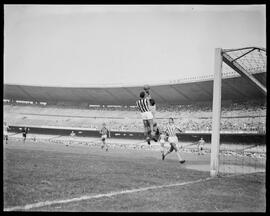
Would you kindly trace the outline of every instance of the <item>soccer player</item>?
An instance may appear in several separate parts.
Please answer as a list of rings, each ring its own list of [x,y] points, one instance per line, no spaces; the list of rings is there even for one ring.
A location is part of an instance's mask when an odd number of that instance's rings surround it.
[[[102,150],[105,146],[106,147],[106,151],[108,151],[108,144],[106,143],[106,139],[109,135],[110,138],[110,131],[106,128],[106,124],[104,123],[103,122],[102,127],[100,131],[102,144],[101,148]]]
[[[150,112],[149,103],[150,105],[149,99],[150,98],[146,97],[146,93],[143,90],[140,94],[140,99],[136,101],[137,108],[138,108],[141,113],[142,121],[143,119],[144,129],[145,132],[144,132],[146,139],[147,142],[150,146],[150,135],[153,136],[155,135],[155,132],[153,130],[153,115],[151,111]],[[150,131],[149,129],[150,127]]]
[[[202,137],[201,139],[200,137],[200,140],[199,140],[197,145],[198,149],[198,155],[201,155],[199,154],[203,155],[203,150],[205,142]]]
[[[161,130],[161,133],[158,140],[160,144],[161,150],[161,152],[162,158],[165,152],[165,150],[166,136],[167,136],[165,131],[163,130]]]
[[[70,138],[71,137],[66,143],[66,146],[68,146],[72,144],[74,140],[74,138],[76,135],[73,130],[70,134]]]
[[[148,85],[144,85],[144,88],[143,88],[146,94],[146,98],[150,100],[151,98],[150,91],[150,87]]]
[[[175,150],[176,153],[180,163],[182,163],[181,164],[185,162],[180,155],[179,150],[177,145],[178,141],[178,139],[176,135],[177,131],[182,132],[182,130],[180,128],[176,127],[174,123],[174,119],[173,118],[169,118],[169,124],[168,124],[165,132],[167,133],[168,137],[168,142],[169,142],[171,147],[170,148],[166,153],[162,155],[162,160],[164,160],[166,156],[174,150]]]
[[[152,139],[156,142],[158,142],[160,134],[160,130],[159,127],[158,127],[156,122],[154,122],[153,125],[154,136],[152,136]]]
[[[26,127],[25,126],[22,132],[23,136],[23,141],[25,144],[27,134],[29,133],[30,129]]]
[[[8,133],[9,125],[8,127],[7,122],[4,122],[3,129],[4,139],[6,142],[7,145],[8,143]]]
[[[152,99],[149,99],[150,104],[149,108],[152,113],[153,117],[153,122],[157,122],[155,120],[156,109],[156,105],[155,100],[151,98]]]
[[[158,141],[160,133],[159,134],[159,129],[157,125],[156,118],[155,120],[156,109],[156,105],[155,100],[151,97],[150,92],[150,87],[147,85],[145,85],[144,88],[144,90],[146,94],[146,98],[149,99],[149,108],[153,116],[153,127],[154,135],[151,135],[150,125],[149,127],[148,125],[148,137],[150,137],[156,142]]]
[[[155,134],[154,135],[153,137],[152,135],[152,139],[156,142],[158,141],[160,133],[159,134],[159,129],[157,125],[156,118],[155,120],[156,110],[156,104],[154,99],[152,97],[151,99],[150,92],[150,87],[147,86],[147,84],[144,88],[144,89],[146,93],[146,98],[149,98],[149,108],[153,116],[153,130]],[[151,137],[150,131],[151,133],[150,127],[148,127],[148,136]]]

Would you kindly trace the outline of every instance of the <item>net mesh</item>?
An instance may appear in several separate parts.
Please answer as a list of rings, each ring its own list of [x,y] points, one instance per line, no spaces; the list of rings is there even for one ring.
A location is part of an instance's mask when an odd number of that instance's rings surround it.
[[[224,50],[224,52],[228,55],[236,62],[244,68],[249,74],[262,73],[266,72],[266,64],[267,60],[266,56],[266,52],[264,49],[256,48],[243,48],[245,49],[231,50],[227,50],[229,51]],[[239,74],[226,64],[224,62],[223,65],[223,75],[230,74],[237,75]]]
[[[227,113],[222,112],[221,123],[221,128],[220,126],[221,133],[225,131],[227,127],[234,128],[232,132],[241,134],[247,138],[245,142],[241,141],[237,142],[237,141],[230,142],[220,139],[220,151],[219,156],[220,160],[219,171],[219,175],[234,174],[249,174],[246,178],[253,178],[252,174],[261,172],[265,172],[266,162],[266,145],[265,141],[266,121],[266,97],[265,100],[255,106],[252,105],[252,100],[242,104],[243,113],[238,112],[238,115],[232,116],[228,119]],[[266,50],[261,48],[252,47],[248,48],[231,50],[223,50],[223,53],[227,54],[231,60],[241,66],[245,71],[251,75],[261,73],[266,75]],[[226,77],[235,76],[235,77],[242,76],[224,62],[222,64],[222,78]]]

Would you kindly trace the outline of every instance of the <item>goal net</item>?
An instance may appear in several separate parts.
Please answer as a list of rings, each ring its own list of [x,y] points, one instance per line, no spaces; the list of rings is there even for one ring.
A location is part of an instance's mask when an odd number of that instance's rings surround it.
[[[212,116],[211,154],[210,173],[211,176],[220,176],[230,174],[247,174],[247,176],[254,176],[255,173],[265,172],[266,162],[266,143],[265,139],[266,123],[266,97],[267,93],[266,84],[266,49],[257,47],[249,47],[237,49],[225,49],[217,48],[215,51],[215,64],[213,93]],[[230,111],[236,101],[241,104],[239,111],[234,113]],[[241,137],[241,141],[236,139],[229,138],[236,134]],[[233,130],[227,132],[228,124]],[[226,103],[225,102],[228,98],[232,99]]]

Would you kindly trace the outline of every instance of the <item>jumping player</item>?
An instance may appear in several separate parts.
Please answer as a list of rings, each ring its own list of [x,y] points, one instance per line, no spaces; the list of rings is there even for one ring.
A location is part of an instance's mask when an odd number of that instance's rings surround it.
[[[8,133],[9,125],[8,127],[7,122],[4,122],[3,129],[4,139],[6,142],[7,145],[8,143]]]
[[[167,133],[168,137],[168,142],[169,142],[171,147],[170,148],[166,153],[162,155],[162,160],[164,160],[166,156],[174,150],[175,150],[176,153],[180,163],[182,163],[181,164],[185,162],[180,155],[178,145],[177,147],[178,139],[176,135],[177,131],[182,132],[182,130],[175,126],[173,118],[169,118],[169,124],[168,124],[165,132]]]
[[[149,108],[153,116],[153,130],[155,134],[153,135],[155,136],[151,136],[150,132],[150,127],[148,127],[148,136],[151,137],[152,137],[152,139],[156,142],[158,141],[160,133],[157,124],[155,116],[156,114],[156,104],[154,99],[152,98],[151,98],[149,90],[150,88],[146,85],[144,88],[144,89],[146,93],[146,98],[149,98]]]
[[[137,107],[141,113],[142,121],[143,119],[144,129],[145,132],[144,132],[146,139],[147,142],[150,146],[150,136],[154,136],[155,134],[155,132],[153,130],[153,115],[151,111],[150,112],[149,104],[150,106],[149,98],[149,94],[147,97],[146,94],[143,90],[140,94],[140,99],[136,101],[136,103]]]
[[[150,87],[148,85],[144,85],[144,88],[143,88],[146,94],[146,98],[150,100],[151,98],[150,91]]]
[[[150,106],[149,106],[151,113],[152,111],[153,119],[154,124],[156,122],[155,117],[156,111],[156,107],[155,100],[151,98],[150,100],[149,98]]]
[[[106,143],[106,139],[109,135],[110,138],[110,131],[106,128],[106,124],[104,123],[103,122],[102,127],[100,131],[102,144],[101,148],[102,150],[105,146],[106,147],[106,151],[108,151],[108,144]]]

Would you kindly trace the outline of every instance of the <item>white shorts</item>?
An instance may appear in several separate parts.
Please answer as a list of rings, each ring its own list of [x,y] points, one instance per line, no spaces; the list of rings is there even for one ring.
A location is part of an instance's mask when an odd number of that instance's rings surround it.
[[[106,139],[107,137],[106,133],[105,135],[103,135],[102,134],[101,139]]]
[[[176,143],[174,144],[178,143],[178,139],[177,136],[171,136],[173,137],[169,137],[168,140],[169,143]]]
[[[160,140],[160,143],[161,147],[164,147],[165,143],[165,140]]]
[[[149,111],[141,113],[141,116],[143,120],[149,120],[153,119],[153,115],[152,112]]]

